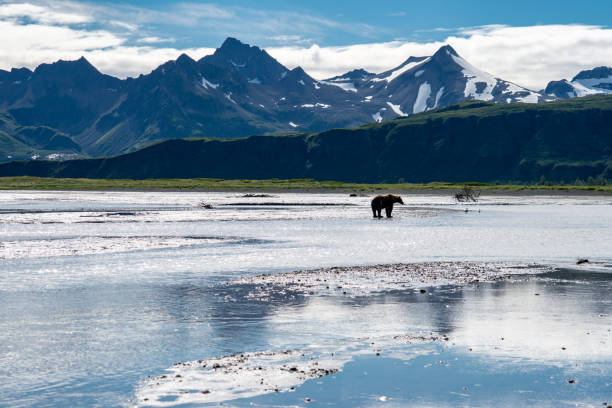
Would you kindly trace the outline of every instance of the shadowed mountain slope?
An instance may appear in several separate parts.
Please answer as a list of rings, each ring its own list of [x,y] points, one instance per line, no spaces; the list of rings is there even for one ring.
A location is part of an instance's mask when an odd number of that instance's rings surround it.
[[[165,141],[133,153],[109,158],[54,162],[44,161],[14,162],[0,165],[0,176],[88,177],[93,178],[188,178],[203,177],[226,178],[306,178],[358,182],[394,182],[402,179],[407,182],[452,181],[511,182],[535,182],[544,179],[556,182],[573,182],[578,179],[612,180],[612,96],[596,96],[542,104],[495,104],[488,102],[469,102],[386,122],[349,129],[335,129],[318,133],[300,133],[283,136],[256,136],[231,140],[211,139]]]

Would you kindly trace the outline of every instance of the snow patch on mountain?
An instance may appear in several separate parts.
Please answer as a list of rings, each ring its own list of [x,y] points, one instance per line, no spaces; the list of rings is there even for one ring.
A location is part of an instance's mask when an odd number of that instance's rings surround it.
[[[408,116],[408,114],[404,113],[401,109],[400,104],[396,105],[388,101],[387,100],[387,104],[397,115],[402,116]]]
[[[515,99],[519,102],[528,103],[538,103],[539,99],[539,95],[536,93],[532,92],[525,96],[522,96],[518,97]]]
[[[358,92],[353,83],[349,82],[326,81],[321,81],[322,83],[338,87],[344,90],[344,91],[357,93]]]
[[[574,79],[571,84],[575,84],[577,83],[585,87],[594,88],[602,92],[611,93],[612,91],[609,89],[602,88],[598,88],[598,85],[604,84],[608,84],[612,83],[612,76],[601,78],[588,78]]]
[[[419,113],[425,111],[427,108],[427,102],[431,94],[431,87],[428,82],[424,82],[424,83],[420,85],[419,89],[413,108],[413,113]]]
[[[380,123],[381,123],[383,119],[380,111],[372,115],[372,119],[373,118],[375,122]]]
[[[319,107],[325,109],[329,108],[332,105],[321,103],[318,103],[314,104],[302,104],[301,107],[306,108],[310,108]]]
[[[445,88],[443,85],[438,91],[436,94],[435,103],[433,109],[434,109],[438,108],[440,99],[442,96]]]
[[[419,61],[407,63],[399,68],[393,71],[385,77],[379,78],[373,78],[372,81],[376,82],[385,81],[389,83],[404,73],[416,67],[426,63],[432,58],[428,57],[426,59]]]
[[[220,86],[218,85],[220,84],[215,84],[211,82],[204,78],[202,78],[201,81],[201,85],[206,89],[210,88],[215,89]]]
[[[294,127],[292,128],[296,128],[300,126],[291,121],[290,123],[289,121],[289,126]]]
[[[600,94],[604,94],[612,93],[612,90],[603,88],[599,88],[591,86],[591,84],[598,85],[604,83],[608,78],[603,79],[583,79],[575,80],[569,83],[574,89],[574,96],[579,97]],[[612,76],[608,79],[612,82]]]
[[[232,99],[231,95],[231,91],[229,94],[225,94],[226,99],[227,99],[233,103],[236,104],[238,103],[236,101]]]
[[[261,81],[257,78],[252,79],[248,80],[249,83],[254,84],[261,84]]]
[[[464,96],[480,100],[488,101],[493,99],[492,91],[499,81],[489,74],[474,67],[462,58],[448,53],[458,65],[463,68],[462,72],[467,80],[464,92]]]

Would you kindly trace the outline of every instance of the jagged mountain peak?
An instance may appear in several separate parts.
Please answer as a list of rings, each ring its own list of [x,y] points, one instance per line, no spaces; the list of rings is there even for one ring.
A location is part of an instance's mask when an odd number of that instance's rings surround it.
[[[11,80],[16,81],[23,80],[31,76],[32,71],[25,67],[23,68],[12,68],[10,71],[0,70],[0,77],[3,81],[6,80]]]
[[[20,68],[11,68],[10,72],[13,73],[24,73],[29,72],[27,73],[31,73],[33,72],[29,69],[24,67]]]
[[[544,90],[544,94],[553,95],[557,98],[565,98],[573,94],[574,90],[573,86],[565,79],[558,81],[550,81]]]
[[[343,127],[395,118],[472,100],[482,100],[496,103],[533,102],[593,93],[612,93],[612,68],[601,67],[579,73],[573,82],[559,81],[555,95],[544,96],[493,76],[473,66],[450,45],[443,45],[431,56],[409,57],[399,66],[377,75],[359,68],[326,80],[315,80],[300,67],[288,69],[262,49],[229,37],[214,53],[196,61],[184,54],[161,65],[149,74],[123,81],[100,73],[84,58],[41,65],[33,72],[28,69],[0,71],[0,108],[13,113],[20,124],[49,126],[72,135],[89,155],[120,153],[162,138],[199,136],[234,137],[260,133],[286,132],[297,127],[304,131],[315,131],[335,127]],[[111,139],[104,137],[113,131]]]
[[[176,59],[176,63],[179,64],[189,63],[189,64],[197,62],[185,53],[183,53]]]
[[[409,71],[427,61],[431,57],[415,57],[411,56],[399,66],[390,70],[377,75],[371,81],[378,82],[385,81],[389,83],[397,78],[398,78],[408,71]]]
[[[453,47],[447,44],[438,49],[434,54],[433,57],[444,55],[452,55],[458,57],[459,57],[459,55]]]
[[[467,67],[470,67],[470,70],[477,70],[462,57],[449,45],[446,45],[441,47],[430,57],[431,61],[439,65],[444,66],[446,70],[456,69],[461,71]]]
[[[345,73],[325,80],[325,81],[346,80],[365,80],[376,76],[376,74],[372,73],[360,68],[361,69],[355,69]]]
[[[252,60],[262,60],[269,63],[272,62],[279,63],[264,50],[256,46],[252,46],[229,36],[218,49],[217,48],[212,56],[216,60],[223,60],[230,63],[234,68],[244,68],[246,64]],[[202,58],[202,60],[210,60],[209,56]]]
[[[154,74],[158,74],[165,75],[170,72],[197,72],[199,68],[198,63],[186,54],[182,53],[176,60],[170,60],[161,65],[151,72]],[[149,75],[145,76],[148,77]]]
[[[84,56],[76,60],[59,60],[53,63],[47,63],[39,65],[32,73],[27,75],[28,82],[35,83],[49,84],[53,83],[63,88],[67,91],[71,90],[77,93],[81,90],[87,92],[96,88],[103,89],[120,87],[122,80],[102,73],[88,61]],[[84,99],[87,96],[83,95]]]
[[[237,39],[229,36],[215,52],[216,54],[220,55],[231,56],[237,54],[248,52],[252,50],[260,50],[260,48],[256,46],[250,46],[249,44],[243,43]]]
[[[309,76],[303,69],[301,66],[298,66],[291,70],[290,69],[290,74],[293,76]]]
[[[282,79],[285,74],[289,70],[272,57],[265,50],[241,42],[235,38],[229,37],[224,42],[221,47],[216,50],[214,54],[206,56],[198,61],[202,64],[209,64],[224,68],[228,68],[242,76],[249,81],[257,83],[265,83],[274,82]]]
[[[565,80],[555,81],[550,81],[545,90],[546,94],[558,99],[565,99],[569,98],[600,94],[608,94],[612,93],[612,68],[604,66],[600,66],[590,70],[584,70],[580,72],[570,81]]]
[[[94,73],[101,74],[85,57],[81,56],[78,60],[63,60],[61,59],[55,62],[51,63],[44,63],[39,65],[34,71],[35,74],[48,73],[54,73],[65,72],[69,73],[80,72],[89,72]]]

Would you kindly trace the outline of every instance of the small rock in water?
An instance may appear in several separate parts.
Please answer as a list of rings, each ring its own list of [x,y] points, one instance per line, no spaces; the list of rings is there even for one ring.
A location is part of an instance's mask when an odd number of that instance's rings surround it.
[[[312,400],[309,398],[305,398],[304,401],[308,403],[309,402]]]
[[[382,402],[387,401],[388,401],[388,397],[384,396],[380,396],[382,397],[379,397],[379,401],[384,401]]]
[[[573,384],[577,381],[574,379],[567,379],[567,382],[571,384]]]
[[[427,291],[425,289],[421,289],[420,292],[422,294],[426,293]]]
[[[582,258],[580,259],[575,263],[578,265],[586,263],[590,263],[590,261],[586,258]]]

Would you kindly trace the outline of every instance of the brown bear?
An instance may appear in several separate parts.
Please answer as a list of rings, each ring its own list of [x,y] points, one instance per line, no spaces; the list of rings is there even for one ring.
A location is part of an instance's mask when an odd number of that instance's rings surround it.
[[[383,207],[385,209],[387,218],[392,218],[391,213],[393,208],[393,204],[396,203],[404,204],[402,199],[399,195],[388,194],[386,195],[378,195],[372,199],[371,204],[372,209],[374,218],[382,218],[381,212]]]

